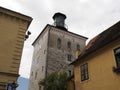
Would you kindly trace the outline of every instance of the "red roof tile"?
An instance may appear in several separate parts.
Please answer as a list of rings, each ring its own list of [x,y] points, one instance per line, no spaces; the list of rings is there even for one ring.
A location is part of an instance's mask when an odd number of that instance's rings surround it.
[[[117,39],[118,38],[120,38],[120,20],[119,22],[109,28],[98,35],[92,39],[90,41],[87,46],[86,46],[84,50],[80,55],[77,60],[71,63],[72,64],[74,64],[78,61],[82,59],[88,55],[101,48],[102,47],[103,47],[108,44]]]

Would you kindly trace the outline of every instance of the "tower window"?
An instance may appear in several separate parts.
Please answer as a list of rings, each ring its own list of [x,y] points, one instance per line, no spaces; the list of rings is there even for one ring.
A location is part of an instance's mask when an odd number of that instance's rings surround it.
[[[39,85],[39,90],[42,90],[42,86]]]
[[[44,66],[42,66],[42,73],[44,70]]]
[[[67,55],[67,60],[70,61],[72,61],[72,55],[70,54]]]
[[[67,48],[70,49],[71,49],[71,44],[70,40],[67,44]]]
[[[72,71],[70,70],[68,70],[68,76],[70,77],[72,75]]]
[[[81,72],[81,81],[84,81],[89,79],[88,70],[88,63],[86,63],[80,66]]]
[[[77,44],[77,47],[76,47],[79,52],[80,50],[80,46],[81,45]]]
[[[33,76],[33,70],[31,73],[31,76]]]
[[[57,40],[57,48],[60,49],[61,47],[61,39],[59,37]]]

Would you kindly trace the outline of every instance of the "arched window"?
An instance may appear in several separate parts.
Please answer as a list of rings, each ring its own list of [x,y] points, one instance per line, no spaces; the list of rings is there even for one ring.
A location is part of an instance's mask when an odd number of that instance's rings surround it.
[[[70,49],[71,49],[71,44],[70,40],[67,44],[67,48]]]
[[[61,47],[61,39],[59,37],[57,40],[57,48],[60,49]]]
[[[76,47],[79,52],[80,50],[80,45],[78,43]]]

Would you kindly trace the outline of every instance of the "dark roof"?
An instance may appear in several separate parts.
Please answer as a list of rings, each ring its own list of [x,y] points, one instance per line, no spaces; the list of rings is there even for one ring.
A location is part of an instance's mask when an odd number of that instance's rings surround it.
[[[67,30],[64,30],[64,28],[60,28],[49,24],[48,23],[39,35],[32,44],[33,46],[34,44],[38,39],[41,35],[46,29],[49,25],[50,29],[51,27],[60,29],[64,31],[75,35],[83,38],[88,39],[88,38],[78,34],[71,32]]]
[[[101,48],[110,43],[118,38],[120,38],[120,20],[119,22],[109,28],[98,35],[92,39],[90,41],[81,54],[78,58],[78,59],[71,63],[72,64],[74,64],[78,61],[82,59],[91,53],[92,53],[97,50]]]
[[[61,16],[65,17],[63,18],[66,19],[66,15],[63,14],[59,12],[57,13],[55,13],[53,17],[54,21],[55,19],[55,17]]]

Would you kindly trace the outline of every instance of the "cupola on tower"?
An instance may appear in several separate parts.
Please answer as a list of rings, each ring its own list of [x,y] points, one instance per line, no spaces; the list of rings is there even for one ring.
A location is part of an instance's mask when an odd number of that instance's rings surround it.
[[[59,13],[55,13],[53,17],[54,22],[54,26],[56,26],[58,28],[62,29],[67,30],[65,26],[66,26],[65,23],[66,15],[63,14],[58,12]]]

